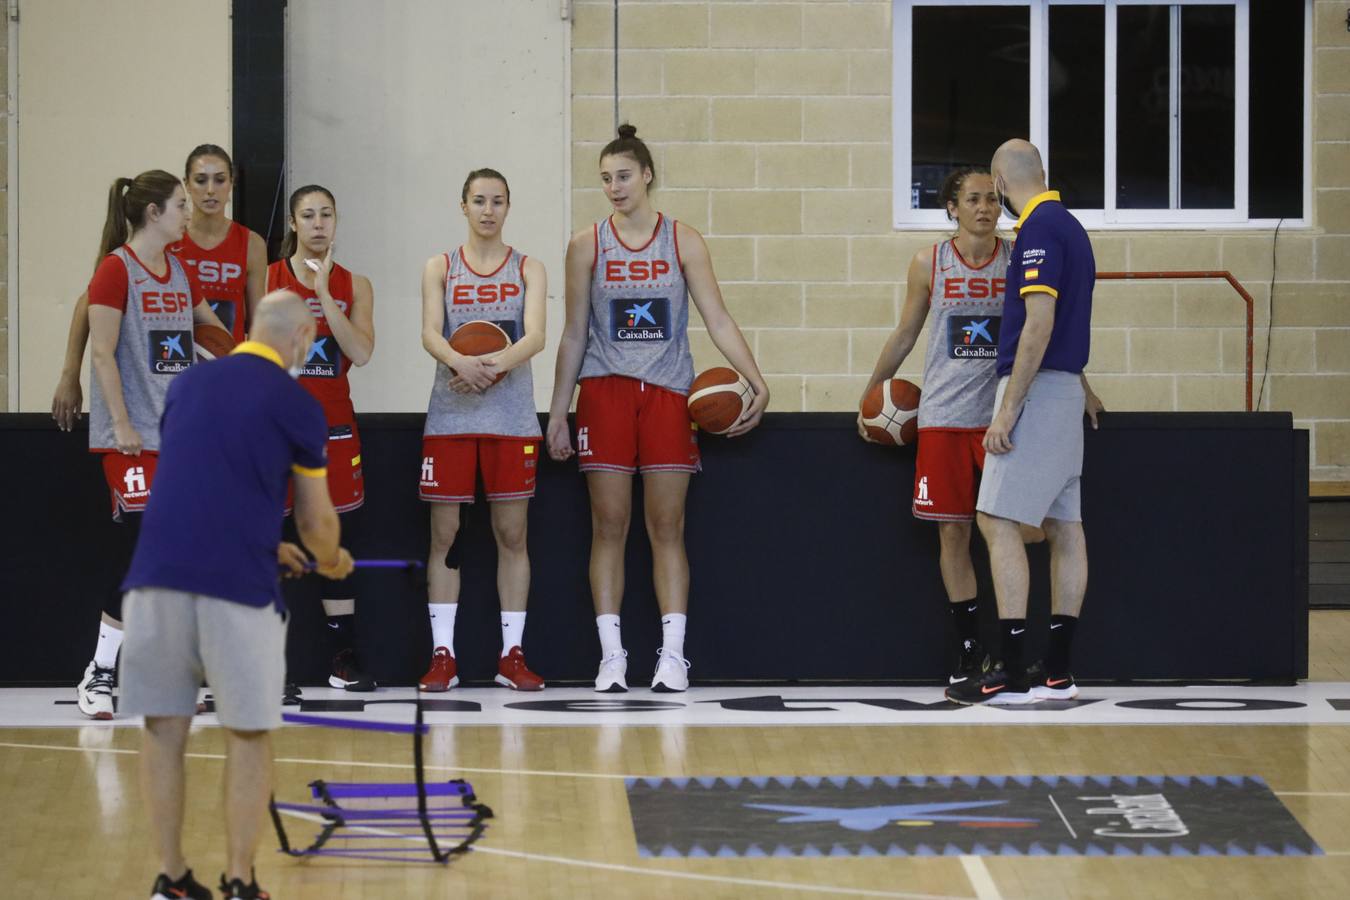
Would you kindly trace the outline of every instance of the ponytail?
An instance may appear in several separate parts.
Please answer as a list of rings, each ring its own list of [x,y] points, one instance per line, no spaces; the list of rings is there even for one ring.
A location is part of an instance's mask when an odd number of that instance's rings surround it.
[[[310,193],[320,193],[326,196],[336,211],[336,202],[332,193],[326,188],[316,184],[309,184],[296,189],[290,196],[288,206],[290,219],[294,220],[297,207],[301,200]],[[283,238],[280,249],[280,259],[288,259],[296,253],[298,246],[298,237],[293,226],[288,228]]]
[[[109,191],[106,217],[100,244],[98,263],[114,249],[127,242],[133,232],[143,227],[147,208],[153,204],[164,210],[170,198],[182,184],[175,176],[162,170],[151,170],[142,173],[134,179],[119,177],[113,183]]]

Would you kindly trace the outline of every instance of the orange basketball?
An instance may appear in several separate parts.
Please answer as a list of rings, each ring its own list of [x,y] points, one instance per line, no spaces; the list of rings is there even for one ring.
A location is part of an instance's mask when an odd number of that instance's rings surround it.
[[[494,323],[482,320],[476,320],[465,323],[455,330],[449,340],[450,347],[458,353],[468,356],[480,356],[498,352],[507,348],[512,342],[504,330]],[[508,373],[502,372],[494,379],[494,384],[500,381]]]
[[[212,360],[228,355],[234,348],[236,344],[231,334],[223,328],[208,324],[195,324],[194,329],[193,340],[196,356],[202,360]]]
[[[699,374],[693,381],[688,398],[688,406],[691,417],[699,428],[712,434],[720,434],[731,428],[740,418],[753,401],[755,391],[735,370],[725,367],[715,367]]]
[[[921,391],[917,386],[905,379],[892,379],[884,383],[874,386],[864,398],[861,409],[864,427],[871,438],[881,444],[896,446],[912,444],[917,438],[917,414]]]

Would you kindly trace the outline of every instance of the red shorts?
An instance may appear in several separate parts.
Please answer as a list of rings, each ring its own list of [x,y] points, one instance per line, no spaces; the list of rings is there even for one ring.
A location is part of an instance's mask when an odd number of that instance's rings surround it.
[[[472,503],[475,497],[476,475],[481,470],[486,497],[489,502],[532,498],[535,492],[539,441],[533,438],[460,436],[431,436],[423,438],[419,496],[423,501],[453,503]]]
[[[349,512],[362,506],[364,502],[364,483],[362,475],[360,438],[355,424],[330,426],[327,447],[327,480],[330,497],[337,513]],[[285,512],[288,516],[293,510],[293,485],[288,487]]]
[[[619,375],[582,379],[577,406],[577,450],[580,471],[610,471],[626,473],[667,471],[693,473],[700,469],[700,456],[697,443],[697,429],[689,415],[685,395]]]
[[[947,429],[933,428],[919,431],[915,483],[912,510],[916,518],[939,521],[970,521],[974,519],[978,494],[979,476],[984,467],[985,453],[982,443],[986,429]]]
[[[120,521],[123,512],[145,512],[159,454],[155,451],[144,451],[138,456],[130,456],[114,451],[102,452],[102,464],[111,499],[113,521]]]

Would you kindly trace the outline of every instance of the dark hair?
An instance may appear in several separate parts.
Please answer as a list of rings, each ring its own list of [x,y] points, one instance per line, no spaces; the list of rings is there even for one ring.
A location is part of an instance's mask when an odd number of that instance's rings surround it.
[[[504,176],[493,168],[479,168],[470,172],[466,178],[461,191],[461,202],[467,202],[469,189],[473,181],[480,178],[485,178],[499,180],[505,186],[507,203],[510,204],[510,191],[509,184]]]
[[[197,159],[207,157],[217,157],[225,162],[232,180],[234,175],[232,159],[224,149],[215,144],[201,144],[194,148],[188,155],[185,165],[185,180],[191,177],[191,169],[193,164]]]
[[[968,177],[972,175],[990,175],[988,168],[969,166],[953,170],[944,181],[940,191],[939,199],[942,203],[942,207],[949,220],[953,218],[948,208],[949,204],[958,204],[960,194]]]
[[[133,232],[143,226],[147,208],[153,204],[163,210],[176,189],[181,188],[181,182],[173,175],[162,170],[149,170],[133,178],[116,178],[109,191],[106,217],[100,244],[99,261],[117,247],[125,243]]]
[[[629,123],[622,123],[617,130],[618,137],[603,148],[600,154],[600,160],[612,155],[625,155],[630,157],[652,173],[652,180],[648,186],[649,190],[656,186],[656,168],[647,145],[636,136],[637,128]]]
[[[336,202],[332,193],[325,187],[315,184],[309,184],[296,189],[290,196],[288,204],[290,219],[295,217],[296,209],[301,199],[311,193],[320,193],[326,196],[336,210]],[[285,234],[280,250],[282,259],[289,258],[296,252],[298,245],[298,238],[295,230],[291,227]]]

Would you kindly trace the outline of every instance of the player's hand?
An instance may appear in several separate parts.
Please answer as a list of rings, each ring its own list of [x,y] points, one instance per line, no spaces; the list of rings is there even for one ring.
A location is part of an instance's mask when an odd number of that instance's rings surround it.
[[[551,416],[548,421],[546,432],[546,439],[549,456],[556,461],[565,461],[574,455],[574,450],[571,439],[570,429],[565,416],[556,418]]]
[[[468,386],[471,391],[482,392],[493,385],[501,370],[495,359],[488,356],[468,356],[460,355],[454,366],[457,380]],[[454,380],[450,384],[454,389]],[[467,391],[457,391],[463,394]]]
[[[61,431],[72,431],[73,424],[81,418],[82,400],[82,392],[78,373],[72,378],[64,374],[59,381],[53,397],[51,414]]]
[[[987,453],[998,455],[1005,454],[1013,449],[1010,434],[1016,422],[1016,418],[1010,410],[1002,409],[995,416],[985,434],[983,445]]]
[[[872,438],[865,425],[861,411],[858,414],[856,422],[857,426],[857,430],[860,437],[867,442],[875,444],[879,442]]]
[[[769,402],[769,392],[766,385],[761,385],[758,389],[751,385],[754,397],[750,405],[743,413],[740,420],[724,433],[725,437],[734,438],[747,433],[758,425]]]
[[[350,575],[354,568],[354,562],[348,550],[340,547],[335,558],[327,561],[316,561],[315,571],[324,577],[333,580],[341,580]]]
[[[114,443],[119,453],[132,456],[139,456],[142,449],[142,438],[130,422],[120,424],[114,423]]]
[[[306,553],[296,544],[283,541],[278,545],[278,564],[283,570],[283,578],[297,578],[306,574],[309,564],[309,559]]]
[[[333,245],[331,241],[325,253],[318,263],[318,267],[314,269],[314,289],[316,294],[322,297],[329,295],[329,279],[333,265]]]
[[[1085,392],[1085,412],[1089,419],[1092,427],[1094,430],[1098,429],[1098,414],[1102,412],[1105,408],[1103,403],[1099,397],[1088,387]]]

